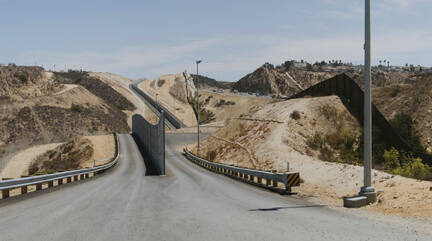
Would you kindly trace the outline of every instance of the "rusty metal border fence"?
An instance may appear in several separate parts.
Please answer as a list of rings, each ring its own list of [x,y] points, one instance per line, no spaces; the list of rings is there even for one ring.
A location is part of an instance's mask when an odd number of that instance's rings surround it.
[[[300,186],[300,181],[301,181],[299,172],[294,172],[278,173],[251,169],[243,168],[211,162],[203,159],[193,154],[184,147],[184,155],[190,160],[196,164],[213,172],[219,173],[238,180],[257,186],[259,186],[280,193],[291,193],[291,188],[296,186]],[[285,189],[280,188],[277,183],[281,183],[284,185]]]
[[[354,80],[345,74],[341,74],[329,79],[328,79],[313,86],[290,97],[289,99],[300,98],[308,96],[316,97],[323,96],[336,95],[341,98],[344,105],[359,122],[361,126],[363,126],[364,92]],[[383,132],[385,140],[389,145],[401,150],[412,151],[412,149],[394,129],[373,103],[372,104],[372,121],[374,126],[378,126]],[[432,155],[428,154],[419,156],[430,165],[432,165]]]
[[[146,175],[165,175],[165,123],[164,112],[162,109],[159,120],[157,124],[153,125],[140,115],[135,114],[132,118],[132,135],[140,150],[140,151],[144,158],[147,170],[146,171]]]

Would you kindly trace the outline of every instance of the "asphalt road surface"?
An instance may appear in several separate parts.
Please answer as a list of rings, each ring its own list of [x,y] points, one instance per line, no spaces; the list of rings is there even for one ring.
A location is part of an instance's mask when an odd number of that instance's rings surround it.
[[[187,134],[168,134],[166,140],[167,176],[146,176],[144,163],[133,140],[130,135],[119,135],[120,145],[120,160],[115,168],[98,177],[85,180],[81,183],[71,183],[58,188],[25,195],[0,202],[0,240],[116,240],[241,240],[422,240],[432,240],[428,236],[401,228],[319,206],[315,206],[289,196],[284,196],[251,186],[208,171],[186,160],[177,150],[178,145],[195,141],[195,135]]]

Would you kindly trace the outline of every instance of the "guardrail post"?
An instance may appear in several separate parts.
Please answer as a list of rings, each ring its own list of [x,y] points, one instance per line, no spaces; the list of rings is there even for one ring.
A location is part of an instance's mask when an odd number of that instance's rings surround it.
[[[76,181],[78,181],[78,175],[74,176],[73,175],[73,179],[74,183]]]
[[[5,189],[3,190],[2,191],[2,199],[9,198],[10,193],[9,190],[10,189]]]
[[[270,186],[271,184],[271,179],[266,179],[266,186]]]
[[[72,177],[67,177],[66,182],[68,183],[72,182]]]
[[[86,173],[85,176],[86,179],[89,178],[89,173]]]
[[[63,178],[59,178],[61,179],[58,179],[58,185],[62,185],[63,183]]]
[[[257,178],[257,183],[260,184],[262,183],[262,178],[260,177]]]
[[[37,185],[36,183],[36,191],[42,190],[42,183],[38,183]]]
[[[49,189],[50,188],[54,186],[54,181],[49,181],[48,184]]]
[[[28,190],[27,186],[22,186],[21,189],[21,194],[25,194],[29,191]]]
[[[254,181],[254,177],[255,176],[251,175],[249,176],[249,180],[253,182]]]
[[[274,180],[273,181],[273,187],[276,188],[278,187],[278,182]]]
[[[84,174],[80,174],[80,180],[83,180],[84,178]]]

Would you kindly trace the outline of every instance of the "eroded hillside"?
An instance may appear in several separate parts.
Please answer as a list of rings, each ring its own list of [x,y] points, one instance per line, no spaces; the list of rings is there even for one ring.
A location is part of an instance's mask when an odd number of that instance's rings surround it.
[[[3,77],[0,79],[2,88],[2,105],[0,105],[0,160],[7,160],[10,155],[17,151],[22,150],[32,145],[66,141],[76,136],[100,135],[115,132],[122,133],[131,131],[128,122],[128,114],[135,109],[134,105],[102,80],[92,77],[86,72],[79,72],[57,73],[45,72],[42,68],[34,67],[9,66],[0,68]],[[18,76],[27,76],[26,78]]]

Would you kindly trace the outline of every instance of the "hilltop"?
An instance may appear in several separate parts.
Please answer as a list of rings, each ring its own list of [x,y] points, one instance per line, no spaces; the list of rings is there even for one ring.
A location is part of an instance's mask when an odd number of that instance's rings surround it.
[[[197,75],[191,74],[191,76],[193,79],[194,85],[199,88],[206,89],[216,88],[219,89],[231,89],[234,84],[233,82],[218,81],[212,78],[206,77],[208,76]]]

